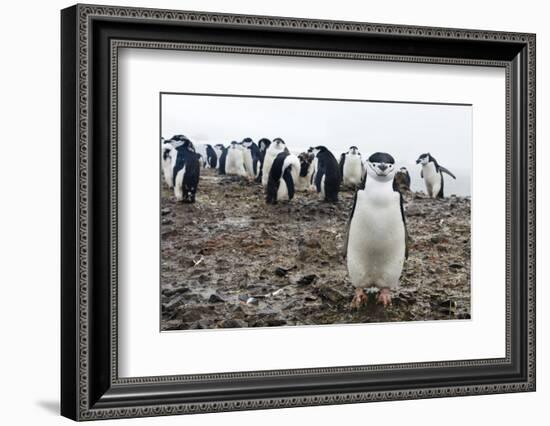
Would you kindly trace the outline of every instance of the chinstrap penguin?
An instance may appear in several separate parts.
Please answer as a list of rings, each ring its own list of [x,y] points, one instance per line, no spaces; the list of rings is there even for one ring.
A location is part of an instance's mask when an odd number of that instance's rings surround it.
[[[270,170],[274,161],[278,154],[287,150],[285,142],[280,138],[275,138],[267,148],[265,154],[263,161],[262,176],[262,186],[267,187],[269,176]]]
[[[271,142],[268,138],[263,138],[258,141],[258,146],[260,154],[260,164],[258,173],[256,178],[256,182],[261,183],[262,181],[263,168],[264,158],[267,150]]]
[[[244,164],[243,148],[241,144],[235,141],[232,141],[228,150],[225,162],[225,173],[228,175],[234,175],[244,177],[248,176],[247,175]]]
[[[363,165],[360,152],[356,146],[351,146],[347,153],[342,153],[339,164],[342,177],[342,185],[354,187],[361,184],[363,177]]]
[[[194,203],[200,175],[200,155],[194,151],[192,143],[188,140],[183,142],[175,148],[175,154],[172,158],[172,164],[173,168],[172,172],[174,193],[177,202]]]
[[[252,138],[245,138],[241,143],[243,147],[243,152],[244,166],[249,179],[254,180],[256,179],[259,173],[261,156],[260,150],[257,144],[253,142]]]
[[[419,156],[416,163],[422,165],[421,176],[424,180],[428,195],[432,198],[444,198],[444,184],[443,173],[446,173],[454,179],[456,179],[455,175],[443,166],[439,165],[436,159],[429,153],[424,153]]]
[[[162,139],[161,146],[161,161],[164,179],[167,186],[171,189],[173,188],[173,179],[172,175],[173,169],[173,159],[176,155],[176,151],[171,142],[167,140]]]
[[[352,284],[356,289],[351,308],[357,308],[366,303],[367,299],[364,289],[371,287],[379,288],[378,301],[385,306],[391,304],[391,291],[397,289],[405,260],[408,256],[406,224],[401,193],[394,189],[393,181],[395,173],[395,162],[392,156],[386,153],[376,153],[371,155],[366,163],[367,170],[363,187],[356,192],[354,202],[349,221],[345,244],[348,272]]]
[[[312,178],[313,189],[320,194],[324,201],[333,202],[338,202],[338,193],[341,181],[341,175],[338,163],[333,154],[324,146],[318,146],[313,149],[315,157],[315,167]]]
[[[217,154],[219,151],[218,158],[218,165],[217,163],[218,172],[221,176],[226,174],[225,167],[228,149],[227,147],[226,147],[222,144],[216,144],[215,147]]]
[[[310,187],[311,181],[311,177],[313,173],[313,159],[314,157],[312,153],[302,152],[298,157],[300,164],[300,171],[297,182],[295,187],[296,191],[307,191]]]
[[[394,182],[395,188],[401,192],[402,193],[409,191],[410,191],[410,187],[411,179],[408,171],[406,167],[401,167],[396,173],[394,178]]]
[[[300,163],[298,158],[296,155],[283,151],[277,155],[271,166],[266,191],[266,202],[269,204],[275,204],[279,201],[290,201],[294,197],[295,187],[295,183],[298,178],[300,170]]]

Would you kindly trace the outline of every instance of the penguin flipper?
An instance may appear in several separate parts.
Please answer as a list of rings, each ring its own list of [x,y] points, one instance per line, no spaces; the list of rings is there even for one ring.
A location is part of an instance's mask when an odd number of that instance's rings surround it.
[[[404,208],[403,197],[400,191],[394,187],[394,191],[399,193],[400,201],[400,207],[403,224],[404,228],[405,240],[405,259],[408,259],[409,251],[409,237],[405,215]]]
[[[442,166],[439,166],[439,168],[440,172],[445,173],[452,177],[452,178],[456,180],[456,176],[451,172],[449,170]]]
[[[344,260],[347,256],[347,251],[349,239],[349,234],[351,223],[354,213],[356,205],[358,191],[355,191],[355,193],[351,212],[350,213],[346,227],[344,238],[343,253]]]
[[[422,179],[423,177],[423,171],[422,169],[420,173],[421,177]]]
[[[339,166],[341,176],[343,179],[344,172],[343,174],[345,158],[346,154],[344,153],[342,153],[340,157]]]

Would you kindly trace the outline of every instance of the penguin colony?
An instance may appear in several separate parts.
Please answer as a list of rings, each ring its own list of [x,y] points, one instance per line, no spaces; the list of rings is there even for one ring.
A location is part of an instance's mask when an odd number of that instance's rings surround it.
[[[185,135],[175,135],[168,140],[161,138],[161,161],[165,185],[174,190],[174,197],[178,202],[194,203],[199,183],[201,167],[216,169],[220,175],[237,176],[264,186],[266,204],[276,204],[280,201],[290,202],[298,191],[310,191],[318,193],[322,200],[332,203],[338,203],[338,193],[342,186],[355,189],[353,206],[349,217],[344,248],[350,281],[356,290],[351,305],[351,309],[358,309],[368,301],[365,289],[377,289],[377,301],[385,306],[391,305],[392,293],[399,288],[399,282],[405,261],[408,256],[408,237],[405,211],[403,205],[403,193],[410,190],[411,179],[408,171],[404,166],[397,170],[395,160],[390,154],[382,152],[373,153],[364,162],[357,146],[352,146],[337,160],[325,146],[312,147],[297,156],[291,153],[282,138],[269,139],[263,138],[256,143],[250,138],[232,142],[228,145],[193,144]],[[429,198],[444,199],[444,173],[456,179],[449,170],[439,164],[429,152],[419,155],[416,163],[422,166],[421,172]]]

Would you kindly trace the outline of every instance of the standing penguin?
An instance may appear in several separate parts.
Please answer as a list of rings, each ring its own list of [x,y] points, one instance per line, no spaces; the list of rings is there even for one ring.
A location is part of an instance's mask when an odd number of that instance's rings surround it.
[[[313,154],[306,152],[302,152],[298,157],[300,164],[300,172],[295,186],[296,191],[306,191],[309,189],[311,181],[311,177],[313,173]]]
[[[217,154],[214,148],[210,144],[206,144],[206,161],[210,168],[215,169],[217,168],[217,164],[218,158]]]
[[[172,173],[174,193],[176,200],[180,202],[190,203],[194,203],[200,175],[200,154],[196,153],[191,142],[188,140],[183,142],[174,149],[176,155],[172,157],[172,164],[173,168]]]
[[[233,141],[228,149],[225,166],[225,170],[226,174],[231,175],[235,175],[243,177],[247,176],[244,164],[243,151],[242,145],[235,141]]]
[[[218,157],[217,166],[219,175],[224,175],[226,174],[225,170],[225,166],[227,154],[227,148],[222,144],[216,144],[214,148]]]
[[[260,150],[256,143],[255,144],[251,138],[245,138],[241,143],[243,147],[243,153],[244,163],[245,169],[248,175],[249,179],[253,180],[256,179],[259,173],[260,165],[260,161],[261,155]]]
[[[402,197],[399,192],[394,190],[393,183],[395,171],[393,157],[386,153],[375,153],[370,156],[366,164],[367,169],[364,188],[357,191],[349,221],[345,247],[347,252],[347,266],[351,282],[356,289],[351,308],[358,308],[368,300],[363,288],[374,287],[379,288],[378,301],[385,306],[391,304],[391,291],[399,288],[399,281],[405,260],[408,256],[406,225]]]
[[[284,141],[280,138],[275,138],[266,150],[263,162],[262,175],[262,186],[267,187],[269,176],[270,170],[274,161],[278,154],[286,150],[286,145]]]
[[[212,145],[208,144],[196,144],[195,147],[196,152],[200,154],[202,158],[202,166],[204,167],[211,168],[215,169],[217,165],[217,155]]]
[[[449,170],[444,167],[439,165],[434,157],[432,157],[430,153],[425,153],[420,155],[416,162],[418,164],[422,164],[421,176],[424,180],[428,195],[432,198],[444,198],[444,181],[442,173],[446,173],[454,179],[456,179],[455,175],[450,172]]]
[[[402,193],[410,191],[410,187],[411,179],[408,171],[406,167],[401,167],[396,173],[394,179],[394,187]]]
[[[270,139],[264,138],[263,138],[258,141],[258,145],[260,154],[260,165],[256,180],[257,184],[262,182],[263,168],[264,158],[267,150],[271,143]]]
[[[363,176],[363,165],[360,152],[356,146],[351,146],[347,153],[343,153],[340,158],[340,170],[342,177],[343,185],[355,187],[361,183]]]
[[[300,170],[300,161],[296,155],[283,151],[277,155],[271,166],[266,191],[266,202],[269,204],[275,204],[279,201],[289,201],[293,198],[295,190],[295,183],[297,181]]]
[[[312,149],[316,159],[315,169],[312,176],[312,183],[316,192],[320,193],[324,200],[330,202],[338,202],[338,193],[341,181],[341,175],[338,163],[333,154],[324,146],[319,146]]]
[[[164,179],[167,186],[171,189],[173,188],[173,181],[172,174],[173,170],[172,161],[176,154],[175,149],[170,141],[162,139],[161,148],[161,161]]]

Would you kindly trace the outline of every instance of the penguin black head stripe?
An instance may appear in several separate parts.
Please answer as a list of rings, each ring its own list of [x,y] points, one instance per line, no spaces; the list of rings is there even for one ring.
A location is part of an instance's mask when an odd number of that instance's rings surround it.
[[[393,157],[389,154],[380,152],[376,152],[369,157],[368,161],[372,163],[374,163],[395,164],[395,161]]]
[[[270,140],[266,138],[263,138],[258,141],[258,145],[261,152],[265,153],[265,152],[271,143],[271,141]]]
[[[317,146],[314,148],[312,148],[318,152],[325,152],[329,150],[324,146]]]
[[[366,165],[367,171],[367,175],[374,177],[377,180],[388,181],[386,180],[392,179],[395,172],[394,166],[395,162],[394,158],[389,154],[380,152],[376,152],[369,157]]]
[[[443,173],[447,174],[456,180],[456,176],[446,168],[440,165],[434,157],[429,153],[424,153],[419,156],[416,163],[422,165],[421,176],[425,182],[426,188],[429,196],[433,198],[444,198],[444,184]]]
[[[418,158],[416,162],[417,164],[421,164],[424,165],[430,162],[435,162],[433,157],[432,157],[430,153],[422,153]]]

